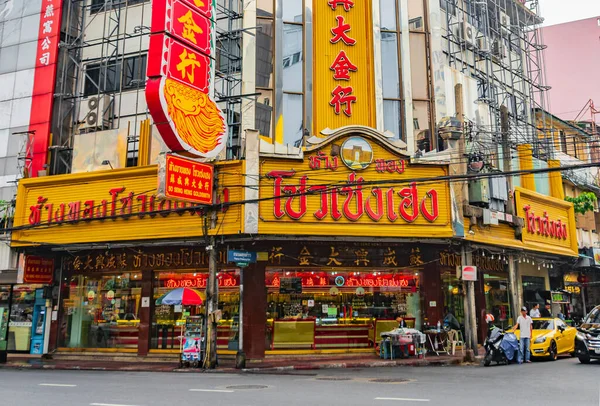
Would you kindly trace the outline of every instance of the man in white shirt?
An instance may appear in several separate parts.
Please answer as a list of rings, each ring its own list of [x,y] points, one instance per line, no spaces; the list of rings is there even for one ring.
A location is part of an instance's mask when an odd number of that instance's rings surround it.
[[[540,307],[539,303],[536,303],[532,309],[530,311],[530,317],[533,318],[537,318],[541,317],[540,314],[539,305]]]
[[[523,361],[530,364],[530,346],[532,334],[533,326],[532,318],[527,315],[527,307],[522,307],[521,311],[521,315],[518,317],[517,322],[513,328],[514,331],[519,327],[520,333],[518,363],[522,365]]]

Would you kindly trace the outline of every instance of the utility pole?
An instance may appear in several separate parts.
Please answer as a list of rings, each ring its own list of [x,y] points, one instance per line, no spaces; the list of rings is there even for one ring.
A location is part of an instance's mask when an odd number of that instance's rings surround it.
[[[217,365],[217,322],[215,313],[218,308],[218,282],[217,275],[218,257],[217,241],[214,236],[210,236],[208,246],[205,248],[209,255],[209,276],[206,291],[206,320],[207,326],[206,359],[205,366],[213,370]],[[215,169],[214,175],[213,190],[213,205],[210,211],[207,215],[210,215],[210,226],[206,231],[206,235],[211,230],[215,230],[217,225],[217,212],[218,208],[215,205],[218,195],[218,175]]]
[[[502,158],[502,168],[503,172],[507,172],[511,171],[511,165],[512,157],[509,136],[509,118],[508,109],[504,104],[500,108],[501,126],[502,148],[503,155]],[[518,272],[515,261],[515,256],[509,252],[508,259],[508,266],[509,282],[512,306],[511,307],[513,319],[519,314],[520,305],[519,284]],[[509,199],[506,206],[506,213],[511,215],[515,214],[512,176],[507,176],[506,179]]]
[[[466,151],[466,142],[463,122],[464,108],[462,84],[457,84],[454,89],[456,112],[456,121],[460,128],[452,125],[447,129],[442,129],[442,137],[447,139],[451,162],[449,166],[449,174],[461,176],[467,174]],[[468,349],[467,358],[471,360],[470,351],[477,356],[477,315],[475,299],[475,289],[473,281],[463,281],[463,290],[465,294],[463,301],[465,312],[465,332],[466,344]],[[459,237],[465,237],[464,220],[464,206],[468,201],[467,181],[455,182],[450,186],[454,201],[453,208],[454,228],[455,234]],[[470,251],[471,245],[469,241],[464,240],[461,247],[461,265],[466,266],[471,264],[472,258]]]
[[[503,105],[500,107],[501,123],[501,132],[502,142],[503,160],[502,158],[503,166],[503,172],[509,172],[511,169],[511,150],[509,138],[509,116],[507,107]],[[514,215],[514,201],[512,195],[513,189],[512,176],[507,176],[506,180],[509,192],[509,200],[507,204],[506,211],[509,214]]]

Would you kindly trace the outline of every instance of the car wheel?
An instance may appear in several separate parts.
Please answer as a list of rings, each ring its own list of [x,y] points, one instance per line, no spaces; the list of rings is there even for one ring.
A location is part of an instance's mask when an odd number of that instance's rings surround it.
[[[588,364],[592,361],[591,360],[589,356],[586,356],[580,355],[578,358],[580,362],[580,363],[584,364]]]
[[[549,356],[550,360],[554,361],[556,360],[558,356],[557,347],[556,343],[553,341],[552,341],[549,348]]]

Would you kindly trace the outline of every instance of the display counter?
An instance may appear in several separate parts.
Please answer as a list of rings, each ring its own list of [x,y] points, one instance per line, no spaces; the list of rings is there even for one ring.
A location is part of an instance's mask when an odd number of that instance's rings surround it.
[[[267,341],[271,350],[282,349],[338,349],[361,348],[373,348],[381,339],[381,333],[393,330],[398,327],[398,321],[389,319],[357,318],[290,318],[286,319],[267,319]],[[414,327],[415,318],[406,318],[408,327]]]

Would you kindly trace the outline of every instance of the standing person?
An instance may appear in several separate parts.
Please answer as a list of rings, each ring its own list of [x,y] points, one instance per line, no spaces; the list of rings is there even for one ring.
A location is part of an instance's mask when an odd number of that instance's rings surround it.
[[[537,318],[541,317],[540,314],[539,303],[536,303],[532,309],[530,311],[530,317],[533,318]]]
[[[541,317],[549,318],[552,317],[551,310],[551,306],[550,301],[547,300],[545,304],[545,308],[541,310]]]
[[[523,362],[530,363],[530,345],[532,334],[533,327],[533,323],[531,317],[527,315],[527,307],[522,307],[521,311],[521,315],[518,317],[517,322],[513,328],[514,331],[518,326],[520,330],[519,348],[518,363],[522,364]]]

